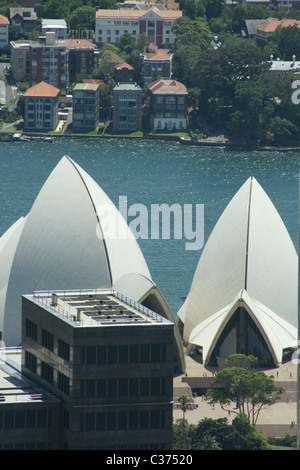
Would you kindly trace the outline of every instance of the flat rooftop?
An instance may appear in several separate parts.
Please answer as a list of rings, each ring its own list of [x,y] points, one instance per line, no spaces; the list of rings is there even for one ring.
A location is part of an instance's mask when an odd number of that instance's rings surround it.
[[[169,320],[127,297],[111,289],[97,289],[99,290],[61,291],[38,291],[31,295],[26,295],[23,297],[29,300],[40,306],[70,323],[75,327],[100,326],[145,325],[150,325],[172,324]]]
[[[4,348],[0,348],[0,404],[28,403],[37,402],[57,402],[58,400],[55,396],[50,393],[48,393],[22,375],[21,370],[21,366],[22,348]]]

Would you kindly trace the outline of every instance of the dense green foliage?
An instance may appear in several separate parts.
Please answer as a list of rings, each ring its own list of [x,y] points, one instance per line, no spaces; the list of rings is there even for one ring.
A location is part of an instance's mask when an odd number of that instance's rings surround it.
[[[268,8],[263,5],[255,5],[227,7],[225,0],[179,0],[180,8],[183,12],[183,16],[175,22],[172,29],[178,39],[170,50],[174,54],[173,67],[173,77],[186,85],[188,90],[189,120],[191,135],[223,134],[233,143],[246,146],[269,145],[291,146],[299,144],[300,117],[299,106],[292,102],[292,84],[297,78],[296,73],[290,72],[281,77],[270,71],[270,57],[291,60],[293,55],[300,59],[300,31],[297,27],[277,28],[264,47],[260,46],[253,41],[242,37],[242,31],[246,30],[245,19],[290,18],[300,19],[300,13],[297,9],[286,12],[284,8]],[[127,61],[134,69],[134,80],[140,85],[141,69],[140,53],[147,50],[147,39],[144,34],[137,38],[125,33],[117,46],[105,45],[100,49],[101,59],[99,67],[94,71],[93,76],[104,80],[108,87],[101,91],[103,100],[102,113],[110,113],[114,80],[114,66],[121,61]],[[94,30],[95,8],[116,8],[117,0],[46,0],[42,5],[41,18],[66,18],[69,29],[82,30]],[[9,8],[13,6],[22,6],[16,1],[2,0],[0,7],[0,13],[9,16]],[[148,119],[151,113],[143,107],[143,124],[149,129]],[[18,40],[18,33],[10,26],[10,40]],[[39,23],[31,38],[36,38],[41,30]],[[146,106],[150,105],[149,96],[145,92]]]
[[[260,145],[298,145],[300,122],[299,106],[292,103],[292,83],[298,77],[295,73],[289,72],[282,76],[270,71],[270,56],[292,61],[292,56],[300,57],[300,30],[296,27],[278,28],[264,47],[256,44],[253,40],[241,38],[241,33],[245,28],[245,19],[263,19],[272,16],[280,19],[285,17],[285,10],[277,8],[271,10],[261,5],[237,6],[233,8],[226,8],[223,1],[213,2],[206,0],[181,0],[180,4],[186,16],[175,22],[173,29],[178,39],[172,50],[174,54],[173,76],[186,85],[189,93],[190,117],[190,129],[197,134],[220,133],[229,138],[231,142],[249,147]],[[218,40],[213,40],[213,35],[218,35]],[[293,19],[293,11],[287,15]],[[195,11],[199,11],[199,16],[195,16]]]
[[[274,377],[268,376],[263,372],[252,369],[246,369],[242,367],[235,367],[228,367],[218,372],[206,394],[205,399],[211,402],[220,404],[222,409],[236,413],[245,413],[249,421],[254,425],[256,424],[259,414],[261,410],[274,404],[280,399],[280,395],[284,392],[283,388],[275,386]],[[236,406],[232,411],[232,405]]]
[[[232,424],[229,424],[227,418],[222,418],[218,419],[204,418],[196,425],[190,425],[185,419],[178,419],[173,426],[173,450],[269,450],[272,448],[262,434],[257,432],[253,426],[249,424],[249,420],[245,414],[239,414],[232,420]]]

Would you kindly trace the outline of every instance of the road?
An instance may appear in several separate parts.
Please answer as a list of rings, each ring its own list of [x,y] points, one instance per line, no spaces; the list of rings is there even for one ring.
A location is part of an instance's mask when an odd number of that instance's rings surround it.
[[[18,99],[17,88],[17,87],[11,84],[6,85],[4,90],[4,83],[1,79],[0,82],[0,103],[8,108],[9,111],[13,111],[16,108]],[[11,65],[8,63],[0,63],[0,78],[3,78],[7,80],[4,74],[4,67],[7,66],[9,67]]]

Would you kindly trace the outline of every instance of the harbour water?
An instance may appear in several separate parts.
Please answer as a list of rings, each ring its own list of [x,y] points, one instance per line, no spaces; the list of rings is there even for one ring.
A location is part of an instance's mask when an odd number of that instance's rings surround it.
[[[113,139],[88,139],[56,138],[53,143],[37,142],[20,142],[0,143],[0,236],[20,217],[28,213],[40,189],[55,166],[64,155],[68,155],[84,169],[102,188],[118,208],[120,196],[127,196],[128,206],[135,204],[144,204],[150,210],[152,204],[192,204],[192,208],[199,204],[204,204],[204,235],[206,240],[225,207],[240,187],[250,176],[254,176],[262,186],[274,204],[283,220],[297,250],[298,238],[298,194],[300,153],[282,152],[235,151],[218,148],[191,146],[183,146],[178,143],[139,140]],[[150,238],[138,240],[147,262],[153,279],[163,292],[175,316],[182,303],[180,297],[187,295],[202,250],[186,250],[186,239],[177,240],[155,239]]]

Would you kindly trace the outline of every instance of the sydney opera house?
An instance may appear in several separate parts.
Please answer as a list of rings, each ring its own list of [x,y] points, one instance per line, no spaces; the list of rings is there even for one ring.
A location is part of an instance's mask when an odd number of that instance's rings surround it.
[[[153,281],[144,257],[137,243],[125,221],[115,206],[105,193],[88,174],[69,157],[63,157],[48,178],[37,197],[28,215],[15,223],[0,239],[0,329],[5,346],[18,346],[21,341],[21,296],[43,290],[74,290],[110,288],[139,303],[174,322],[174,317],[160,290]],[[184,359],[179,332],[175,327],[174,355],[179,370],[184,370]]]
[[[291,358],[291,354],[297,343],[297,322],[298,256],[285,226],[276,209],[258,182],[253,178],[249,178],[243,185],[227,206],[214,228],[205,246],[196,269],[190,290],[177,315],[176,320],[188,353],[193,353],[204,365],[217,365],[232,353],[239,353],[256,356],[261,367],[275,367]]]
[[[185,371],[184,345],[186,354],[192,353],[203,365],[215,365],[232,353],[252,354],[257,357],[261,366],[274,367],[289,359],[297,340],[297,305],[298,259],[296,251],[285,226],[273,204],[255,178],[249,178],[235,195],[224,211],[207,241],[199,261],[190,290],[175,319],[159,288],[154,282],[139,246],[122,216],[107,195],[85,171],[69,157],[63,157],[46,181],[27,216],[18,220],[0,239],[0,327],[1,337],[7,347],[21,344],[21,297],[36,291],[71,290],[110,288],[141,304],[175,323],[174,352],[177,370]],[[117,227],[122,236],[110,236],[109,229]]]

